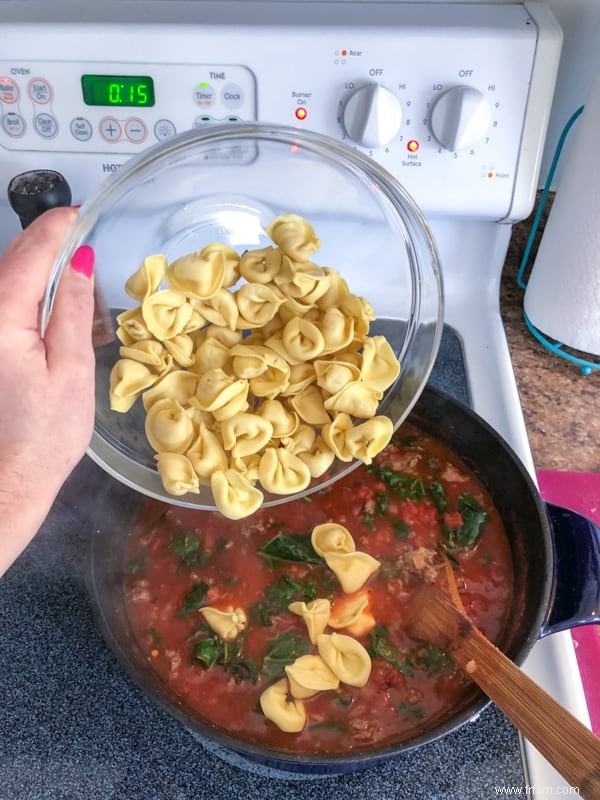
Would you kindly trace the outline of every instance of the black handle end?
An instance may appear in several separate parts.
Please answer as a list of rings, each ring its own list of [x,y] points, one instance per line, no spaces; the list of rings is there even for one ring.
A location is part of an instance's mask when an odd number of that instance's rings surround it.
[[[10,181],[8,188],[8,196],[11,206],[19,217],[23,228],[27,227],[31,222],[47,210],[56,207],[70,206],[72,197],[70,186],[62,174],[52,170],[34,170],[19,174]]]

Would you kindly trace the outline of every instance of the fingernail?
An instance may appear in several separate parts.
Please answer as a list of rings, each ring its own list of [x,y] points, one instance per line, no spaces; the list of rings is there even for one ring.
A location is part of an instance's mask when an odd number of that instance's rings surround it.
[[[87,245],[81,245],[74,253],[71,259],[71,268],[88,278],[92,276],[94,264],[94,252],[91,246]]]

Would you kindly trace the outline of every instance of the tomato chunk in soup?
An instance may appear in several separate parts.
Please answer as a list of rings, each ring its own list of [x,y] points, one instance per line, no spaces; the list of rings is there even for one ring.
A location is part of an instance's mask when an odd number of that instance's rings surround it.
[[[512,590],[512,567],[508,541],[499,515],[488,493],[473,474],[443,444],[405,424],[370,467],[362,466],[318,494],[260,511],[241,521],[226,520],[218,514],[146,502],[129,537],[125,575],[125,592],[129,622],[153,669],[167,682],[189,711],[240,738],[289,751],[333,753],[367,749],[401,741],[440,723],[474,691],[470,679],[439,649],[411,639],[403,629],[406,604],[422,581],[435,582],[443,553],[451,560],[466,612],[490,640],[498,639],[507,616]],[[307,718],[301,732],[283,732],[261,711],[260,698],[265,689],[285,676],[285,667],[301,656],[317,652],[302,617],[287,608],[292,603],[327,598],[334,612],[359,595],[367,601],[360,624],[334,631],[355,637],[369,653],[372,668],[365,687],[343,684],[302,700]],[[329,521],[343,525],[352,535],[356,549],[377,559],[379,567],[356,593],[345,595],[336,576],[310,544],[313,527]],[[209,627],[200,609],[242,609],[248,622],[234,639],[224,640]]]

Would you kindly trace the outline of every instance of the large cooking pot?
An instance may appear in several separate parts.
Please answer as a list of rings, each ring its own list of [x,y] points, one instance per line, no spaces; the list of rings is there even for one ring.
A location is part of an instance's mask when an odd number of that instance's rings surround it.
[[[476,474],[489,491],[503,519],[507,532],[515,568],[512,606],[498,645],[517,665],[522,663],[538,638],[567,627],[597,621],[600,608],[600,529],[580,515],[543,503],[526,469],[501,437],[470,409],[443,393],[427,387],[408,420],[450,447]],[[98,493],[96,514],[92,522],[89,586],[102,634],[128,673],[144,692],[204,740],[279,769],[330,775],[359,769],[427,743],[454,730],[478,714],[489,701],[474,685],[472,693],[448,719],[416,737],[378,749],[344,754],[300,754],[281,751],[237,739],[190,712],[153,671],[130,630],[125,611],[123,577],[127,534],[144,498],[107,476],[103,489]]]

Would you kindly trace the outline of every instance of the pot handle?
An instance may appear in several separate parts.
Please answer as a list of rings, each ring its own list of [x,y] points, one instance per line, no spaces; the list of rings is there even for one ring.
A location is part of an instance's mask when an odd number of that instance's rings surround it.
[[[582,514],[546,502],[546,509],[553,533],[555,573],[555,587],[554,598],[547,618],[540,632],[540,637],[559,631],[583,625],[600,622],[600,527]]]

